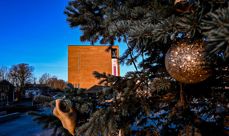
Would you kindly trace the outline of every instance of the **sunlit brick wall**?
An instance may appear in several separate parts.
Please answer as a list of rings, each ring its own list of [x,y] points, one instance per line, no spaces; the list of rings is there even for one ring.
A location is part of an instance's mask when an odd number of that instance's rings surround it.
[[[97,71],[101,73],[105,72],[106,73],[112,74],[112,62],[111,51],[107,52],[106,49],[109,47],[105,46],[83,46],[71,45],[69,46],[68,47],[68,82],[72,83],[75,87],[85,88],[89,88],[93,86],[94,85],[98,84],[99,81],[92,75],[93,71]],[[113,48],[117,49],[117,57],[119,54],[119,50],[118,46],[114,46]],[[118,64],[118,69],[117,74],[120,75],[120,68]]]

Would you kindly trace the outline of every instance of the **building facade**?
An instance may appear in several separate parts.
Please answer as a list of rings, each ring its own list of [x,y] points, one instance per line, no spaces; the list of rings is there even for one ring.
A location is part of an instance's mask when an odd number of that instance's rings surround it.
[[[85,88],[87,89],[99,83],[99,80],[94,77],[93,72],[96,71],[100,73],[104,73],[111,74],[117,76],[121,75],[120,74],[120,67],[118,62],[119,50],[118,46],[113,46],[111,50],[107,50],[109,46],[85,46],[69,45],[68,48],[68,82],[74,85],[74,87],[81,88]]]
[[[13,103],[14,99],[14,89],[15,89],[13,85],[8,81],[4,80],[0,81],[0,107],[5,106],[11,103]]]

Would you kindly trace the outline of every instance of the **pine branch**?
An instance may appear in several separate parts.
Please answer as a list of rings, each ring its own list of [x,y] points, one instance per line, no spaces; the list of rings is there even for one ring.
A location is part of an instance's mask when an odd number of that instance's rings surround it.
[[[115,120],[115,116],[110,114],[109,110],[105,110],[101,109],[99,110],[97,110],[91,117],[88,122],[76,129],[76,134],[79,135],[83,134],[89,136],[97,136],[99,134],[105,135],[109,135],[116,132],[117,130],[117,122]],[[110,118],[111,116],[114,118]],[[109,121],[108,119],[109,118]]]
[[[40,124],[42,124],[44,130],[45,129],[53,129],[53,134],[51,135],[55,135],[58,134],[56,135],[67,136],[71,136],[68,131],[64,129],[59,119],[52,115],[48,115],[35,112],[30,112],[29,114],[35,117],[34,118],[33,120]]]
[[[96,77],[105,85],[109,85],[109,89],[102,90],[97,94],[94,102],[86,96],[75,96],[71,98],[77,103],[76,107],[82,115],[87,115],[84,119],[80,120],[79,127],[76,131],[84,135],[108,135],[120,129],[127,135],[134,131],[132,127],[137,121],[142,129],[135,130],[136,134],[143,135],[147,132],[159,132],[157,134],[165,135],[194,134],[187,132],[191,129],[200,130],[202,134],[208,132],[201,127],[210,123],[206,120],[214,120],[215,124],[220,123],[219,128],[223,129],[221,120],[218,120],[214,114],[218,110],[223,112],[218,112],[220,117],[224,117],[227,112],[226,108],[228,92],[222,89],[216,90],[210,89],[216,85],[224,86],[228,74],[219,74],[222,64],[216,68],[217,76],[204,83],[197,84],[198,89],[193,86],[185,86],[185,96],[188,100],[187,107],[181,109],[177,104],[180,98],[178,83],[173,80],[165,70],[164,61],[164,57],[168,49],[175,40],[183,39],[178,35],[183,34],[188,40],[207,39],[209,50],[214,53],[224,52],[223,56],[228,57],[228,14],[228,5],[226,2],[220,3],[216,0],[199,0],[189,1],[188,10],[183,12],[179,11],[173,1],[129,0],[124,1],[96,0],[75,0],[69,4],[66,10],[67,19],[72,27],[79,26],[83,33],[81,37],[82,41],[100,42],[113,45],[114,41],[127,41],[128,48],[120,59],[120,61],[129,64],[133,64],[140,56],[144,56],[144,62],[140,63],[140,67],[139,71],[131,72],[127,73],[125,77],[118,77],[105,74],[95,73]],[[151,118],[155,124],[146,125]],[[216,103],[221,105],[224,110],[219,110]],[[219,126],[209,127],[211,131]],[[153,116],[163,112],[160,116]],[[92,107],[97,107],[92,110],[88,110]],[[199,102],[194,105],[193,101]],[[218,130],[216,134],[221,134]],[[207,118],[202,119],[203,115]],[[218,83],[224,80],[224,83]],[[217,91],[221,96],[217,95]],[[111,126],[115,123],[115,127]],[[214,80],[217,78],[221,80]]]
[[[202,29],[207,37],[208,49],[209,47],[210,53],[214,53],[216,54],[220,52],[220,51],[224,51],[226,59],[227,58],[229,57],[229,42],[228,44],[229,38],[229,9],[228,7],[226,8],[217,9],[216,11],[211,12],[206,15],[205,19],[202,20]]]

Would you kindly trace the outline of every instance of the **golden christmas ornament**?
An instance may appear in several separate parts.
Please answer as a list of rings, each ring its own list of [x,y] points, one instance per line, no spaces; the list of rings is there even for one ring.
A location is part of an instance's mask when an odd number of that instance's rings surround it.
[[[171,47],[166,54],[165,59],[165,65],[167,70],[169,74],[179,82],[188,84],[197,83],[205,80],[211,75],[210,62],[207,58],[206,55],[204,45],[205,44],[201,41],[197,41],[192,43],[183,42],[179,42],[175,45],[172,45]]]

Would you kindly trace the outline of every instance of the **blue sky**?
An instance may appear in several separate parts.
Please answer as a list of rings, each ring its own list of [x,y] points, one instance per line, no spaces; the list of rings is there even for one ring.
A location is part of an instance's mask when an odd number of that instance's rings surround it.
[[[38,78],[44,73],[49,73],[65,80],[67,80],[67,48],[68,44],[85,45],[90,43],[81,42],[80,37],[81,31],[77,28],[71,29],[66,21],[66,17],[63,12],[67,4],[68,0],[0,0],[0,66],[7,66],[9,67],[14,64],[25,63],[29,64],[35,68],[34,75]],[[132,67],[121,66],[121,75],[124,75],[128,71],[134,69]],[[125,49],[125,44],[119,44],[120,48],[121,55]]]

